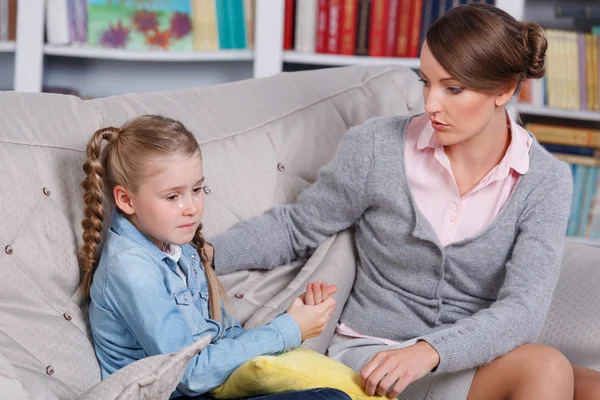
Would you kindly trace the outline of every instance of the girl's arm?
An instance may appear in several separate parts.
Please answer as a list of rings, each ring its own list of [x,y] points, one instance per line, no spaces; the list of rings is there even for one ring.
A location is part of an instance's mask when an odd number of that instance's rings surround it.
[[[566,228],[569,216],[572,191],[572,175],[566,164],[561,163],[559,168],[548,175],[529,196],[526,207],[520,218],[516,242],[510,259],[506,265],[506,271],[504,283],[498,294],[498,299],[488,308],[480,311],[470,317],[462,319],[450,327],[425,336],[423,340],[430,344],[440,354],[440,361],[436,373],[452,372],[486,364],[522,345],[536,340],[542,327],[549,307],[560,270]]]
[[[199,310],[194,310],[185,316],[193,319],[194,331],[191,330],[174,299],[167,291],[162,274],[148,263],[147,256],[135,248],[115,256],[111,262],[114,266],[109,268],[104,295],[107,306],[117,315],[148,356],[175,352],[189,345],[198,339],[208,334],[213,336],[213,343],[191,359],[179,385],[178,390],[187,395],[198,395],[209,391],[223,383],[233,371],[250,358],[261,355],[276,355],[300,345],[301,334],[297,324],[289,314],[282,314],[267,325],[237,334],[235,339],[222,338],[214,341],[219,328],[215,321],[204,319]],[[184,307],[196,307],[194,303]]]
[[[214,266],[219,275],[250,268],[270,268],[289,263],[292,259],[308,257],[312,251],[329,236],[350,226],[357,221],[367,207],[369,195],[369,176],[373,162],[373,122],[368,122],[349,130],[343,137],[334,159],[320,171],[317,181],[303,192],[294,204],[276,206],[263,215],[238,224],[229,230],[208,240],[215,248]]]

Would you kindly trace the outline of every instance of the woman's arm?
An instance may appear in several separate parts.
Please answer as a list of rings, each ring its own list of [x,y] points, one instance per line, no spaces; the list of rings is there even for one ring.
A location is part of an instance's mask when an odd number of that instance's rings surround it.
[[[329,236],[351,226],[362,214],[367,207],[369,194],[368,181],[373,162],[373,140],[372,123],[368,122],[350,130],[344,135],[334,159],[320,171],[317,181],[303,192],[294,204],[276,206],[263,215],[238,224],[229,230],[208,240],[214,247],[214,265],[218,274],[225,274],[248,268],[271,268],[288,263],[297,257],[305,257]]]
[[[148,356],[175,352],[193,343],[195,339],[216,332],[216,322],[204,319],[200,314],[196,331],[192,332],[183,317],[172,296],[167,292],[162,274],[158,270],[148,267],[147,257],[136,250],[131,250],[115,257],[110,263],[115,265],[110,269],[104,294],[106,303],[119,318],[143,349]],[[261,355],[275,355],[300,345],[301,334],[297,324],[289,314],[282,314],[265,326],[242,332],[239,326],[231,332],[234,339],[222,338],[215,341],[191,359],[179,385],[178,390],[187,395],[198,395],[209,391],[223,383],[234,370],[250,358]]]
[[[520,218],[516,240],[511,257],[506,266],[505,280],[499,292],[497,301],[488,308],[460,321],[448,328],[422,337],[440,354],[440,362],[437,368],[438,373],[457,371],[483,365],[509,352],[520,345],[535,341],[540,332],[548,310],[560,270],[566,228],[569,216],[572,193],[572,176],[567,164],[561,163],[559,167],[534,189],[527,200],[527,205]]]

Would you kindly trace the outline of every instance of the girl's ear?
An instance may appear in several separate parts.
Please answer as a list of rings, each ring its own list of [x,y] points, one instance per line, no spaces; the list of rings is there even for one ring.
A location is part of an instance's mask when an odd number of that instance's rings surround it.
[[[133,202],[129,193],[127,189],[121,185],[116,185],[113,190],[113,193],[115,204],[121,211],[128,215],[131,215],[135,213]]]

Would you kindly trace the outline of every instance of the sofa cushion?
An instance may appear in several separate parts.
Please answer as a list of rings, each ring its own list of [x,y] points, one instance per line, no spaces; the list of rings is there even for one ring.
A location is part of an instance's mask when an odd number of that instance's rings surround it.
[[[600,248],[575,243],[567,242],[561,271],[557,286],[554,293],[550,309],[538,342],[550,345],[561,351],[573,364],[595,369],[600,371]]]
[[[154,400],[167,400],[176,388],[180,381],[188,365],[190,359],[211,343],[211,336],[207,335],[185,348],[175,353],[169,354],[163,354],[145,358],[128,365],[114,373],[77,398],[80,400],[139,400],[143,399]]]

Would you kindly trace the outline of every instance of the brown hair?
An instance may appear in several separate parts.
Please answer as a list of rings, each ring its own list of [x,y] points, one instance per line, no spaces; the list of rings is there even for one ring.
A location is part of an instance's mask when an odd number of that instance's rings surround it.
[[[99,260],[101,237],[104,219],[103,200],[112,200],[112,190],[117,185],[121,185],[130,190],[135,192],[144,178],[144,173],[150,157],[179,155],[191,157],[195,156],[202,157],[199,145],[193,135],[179,121],[156,115],[145,115],[132,120],[120,128],[110,127],[97,130],[89,141],[86,150],[87,159],[83,166],[86,178],[81,184],[84,190],[83,197],[85,205],[83,222],[83,244],[80,251],[82,270],[82,288],[84,295],[88,299],[93,276]],[[226,304],[226,292],[208,261],[204,248],[205,243],[200,223],[192,242],[197,248],[206,273],[209,291],[210,318],[221,321],[221,303]],[[101,146],[106,141],[106,146]]]
[[[542,28],[536,23],[518,21],[501,9],[484,3],[471,3],[450,10],[430,26],[426,36],[427,45],[435,58],[450,75],[473,90],[492,94],[503,93],[516,86],[515,95],[519,90],[522,82],[528,79],[543,77],[545,72],[545,54],[547,47],[547,42]]]

